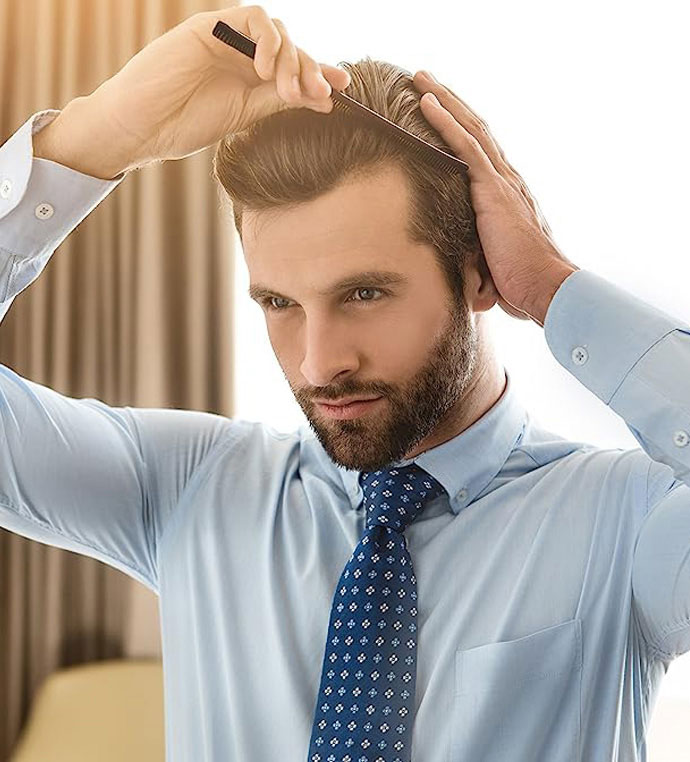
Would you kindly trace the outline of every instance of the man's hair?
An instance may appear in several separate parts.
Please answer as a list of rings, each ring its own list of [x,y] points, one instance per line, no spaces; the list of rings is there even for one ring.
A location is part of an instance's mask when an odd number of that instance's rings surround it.
[[[232,202],[234,221],[241,239],[242,211],[277,210],[315,199],[348,179],[367,176],[381,171],[392,162],[397,163],[408,179],[411,199],[406,233],[413,242],[432,245],[457,305],[463,305],[463,269],[469,255],[480,250],[467,174],[457,171],[443,173],[394,141],[386,131],[373,129],[352,115],[334,109],[327,115],[305,107],[285,109],[255,122],[244,130],[228,135],[218,144],[213,162],[213,175],[224,188]],[[339,66],[349,71],[351,82],[344,92],[407,130],[449,153],[453,151],[427,121],[420,108],[421,95],[414,86],[410,72],[392,64],[367,57],[355,63],[340,62]]]

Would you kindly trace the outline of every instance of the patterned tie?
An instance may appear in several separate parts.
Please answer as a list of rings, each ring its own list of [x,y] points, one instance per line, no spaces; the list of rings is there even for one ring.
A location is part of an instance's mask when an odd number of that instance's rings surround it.
[[[365,530],[346,565],[334,594],[309,750],[308,762],[410,762],[416,679],[416,579],[403,530],[421,513],[424,503],[445,492],[444,487],[422,468],[414,463],[408,466],[361,473],[359,477],[367,513]]]

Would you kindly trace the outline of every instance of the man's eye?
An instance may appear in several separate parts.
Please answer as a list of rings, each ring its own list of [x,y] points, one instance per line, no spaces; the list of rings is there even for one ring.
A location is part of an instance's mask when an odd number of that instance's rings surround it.
[[[284,311],[288,306],[277,306],[274,302],[290,302],[282,297],[272,296],[262,299],[262,305],[268,310],[274,312]],[[385,294],[384,290],[368,287],[359,287],[353,293],[355,294],[359,292],[377,292],[380,294]],[[365,298],[361,300],[361,298],[352,300],[358,302],[367,303],[377,301],[380,299]]]
[[[362,287],[357,289],[356,289],[354,293],[361,292],[377,292],[382,294],[384,292],[379,289],[367,287]],[[377,299],[373,299],[369,298],[370,299],[360,299],[354,301],[362,301],[367,302],[378,301]]]
[[[273,300],[277,300],[288,301],[280,297],[268,297],[262,300],[264,305],[270,310],[275,311],[279,311],[285,308],[282,307],[277,307],[273,304]]]

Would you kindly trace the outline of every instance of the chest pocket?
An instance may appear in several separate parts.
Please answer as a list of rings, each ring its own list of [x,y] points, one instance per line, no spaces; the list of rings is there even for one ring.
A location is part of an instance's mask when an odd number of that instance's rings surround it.
[[[453,701],[450,762],[508,762],[577,762],[579,758],[580,736],[580,708],[582,665],[582,636],[580,619],[573,619],[515,640],[487,644],[466,650],[457,650],[455,656],[455,693]]]

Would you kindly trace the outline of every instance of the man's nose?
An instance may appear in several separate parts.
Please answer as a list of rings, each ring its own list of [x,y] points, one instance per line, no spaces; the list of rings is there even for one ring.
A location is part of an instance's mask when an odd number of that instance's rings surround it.
[[[356,337],[343,326],[339,326],[333,321],[320,319],[311,321],[306,324],[303,338],[304,342],[303,348],[304,354],[300,370],[306,381],[313,386],[318,387],[326,386],[341,374],[355,372],[359,366],[359,362]]]

